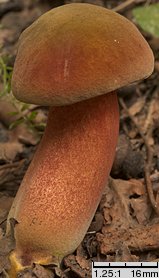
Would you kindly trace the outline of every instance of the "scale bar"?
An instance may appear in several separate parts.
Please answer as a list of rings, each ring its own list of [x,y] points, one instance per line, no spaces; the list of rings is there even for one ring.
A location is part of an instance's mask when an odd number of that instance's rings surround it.
[[[117,269],[122,268],[138,268],[136,269],[143,268],[157,268],[159,267],[158,265],[159,263],[157,262],[153,262],[149,263],[145,262],[145,263],[128,262],[122,263],[124,262],[110,262],[112,263],[108,262],[102,262],[100,265],[100,262],[92,262],[92,267],[95,268],[119,268]]]

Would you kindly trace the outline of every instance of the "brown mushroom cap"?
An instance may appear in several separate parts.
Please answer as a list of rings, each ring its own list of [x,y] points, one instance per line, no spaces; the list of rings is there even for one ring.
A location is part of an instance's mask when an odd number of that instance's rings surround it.
[[[12,83],[13,94],[20,100],[25,102],[46,105],[63,105],[76,102],[112,91],[135,81],[148,77],[153,71],[154,58],[151,49],[143,37],[134,25],[124,17],[116,13],[101,7],[89,4],[76,4],[78,3],[61,6],[50,11],[43,15],[24,31],[20,38],[18,53],[14,69]]]

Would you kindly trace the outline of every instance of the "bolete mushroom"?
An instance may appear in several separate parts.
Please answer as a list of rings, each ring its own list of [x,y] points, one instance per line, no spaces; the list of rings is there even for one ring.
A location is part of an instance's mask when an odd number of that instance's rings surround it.
[[[147,43],[135,26],[124,17],[104,8],[89,4],[68,4],[54,9],[43,15],[24,31],[20,38],[18,52],[14,68],[12,82],[12,89],[15,96],[23,102],[51,106],[49,113],[47,126],[44,135],[31,164],[23,180],[9,214],[7,233],[10,229],[10,219],[14,218],[17,223],[14,228],[16,247],[10,257],[12,268],[12,277],[15,277],[13,273],[34,263],[47,264],[60,263],[64,256],[74,251],[82,240],[90,224],[98,205],[112,165],[117,141],[119,120],[117,97],[115,90],[130,83],[148,77],[153,71],[153,55]]]

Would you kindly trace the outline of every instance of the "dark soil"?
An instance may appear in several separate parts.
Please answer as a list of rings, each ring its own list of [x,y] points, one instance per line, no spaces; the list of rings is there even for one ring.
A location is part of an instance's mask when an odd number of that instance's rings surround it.
[[[159,54],[159,40],[144,32],[143,34],[152,48],[155,56],[155,69],[151,77],[146,80],[122,89],[118,92],[120,108],[120,132],[116,155],[110,178],[96,213],[88,231],[83,241],[76,251],[65,258],[61,269],[52,266],[44,267],[40,265],[34,265],[19,276],[27,278],[32,277],[44,278],[48,277],[78,278],[91,277],[91,261],[159,261],[159,255]],[[43,131],[43,126],[46,122],[47,108],[32,105],[22,111],[21,107],[16,103],[11,94],[5,95],[0,98],[0,277],[7,277],[6,271],[9,267],[8,255],[14,247],[13,237],[5,238],[5,232],[7,215],[22,179],[32,158]],[[132,8],[136,5],[150,4],[159,1],[132,1],[130,5],[127,1],[81,0],[57,0],[53,1],[49,0],[8,0],[0,2],[0,21],[1,26],[0,33],[1,55],[8,66],[13,66],[16,54],[18,38],[21,32],[43,13],[54,7],[73,2],[86,2],[112,8],[116,10],[132,20]],[[30,129],[30,122],[24,120],[21,124],[12,129],[8,128],[15,122],[36,110],[36,116],[31,121],[32,129]],[[0,91],[4,89],[3,77],[0,75]],[[121,5],[126,2],[125,6]]]

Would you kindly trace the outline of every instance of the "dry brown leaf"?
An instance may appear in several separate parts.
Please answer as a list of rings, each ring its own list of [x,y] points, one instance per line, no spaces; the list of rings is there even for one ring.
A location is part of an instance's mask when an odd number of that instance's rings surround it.
[[[8,94],[10,95],[6,95],[1,99],[0,106],[0,118],[3,124],[9,127],[12,123],[17,121],[23,114],[23,112],[18,112],[22,110],[21,109],[22,103],[18,104],[12,94]],[[40,137],[39,134],[34,131],[34,133],[27,125],[27,124],[22,122],[22,123],[17,126],[11,130],[10,129],[9,134],[10,142],[15,142],[19,141],[25,144],[36,145],[39,141]],[[32,108],[32,106],[29,107]],[[15,115],[12,114],[16,113],[15,114]]]
[[[9,237],[2,236],[4,237],[0,238],[0,274],[5,268],[5,270],[9,269],[10,265],[8,257],[11,251],[14,250],[15,246],[15,244],[14,240],[12,236],[7,236]]]
[[[15,158],[17,155],[18,154],[22,153],[23,149],[23,148],[22,144],[21,144],[17,142],[7,142],[3,143],[0,143],[0,160],[4,162],[13,162]]]
[[[159,71],[159,62],[157,60],[155,63],[155,69],[158,73]]]
[[[33,269],[33,274],[35,274],[37,278],[52,278],[53,276],[52,272],[49,270],[40,265],[36,264],[34,268]]]
[[[131,251],[135,252],[153,250],[158,250],[159,246],[159,224],[153,224],[155,225],[147,226],[143,226],[132,228],[122,228],[120,225],[120,228],[112,229],[108,231],[106,227],[104,228],[103,229],[102,234],[97,234],[97,239],[100,245],[100,250],[102,254],[116,253],[119,249],[118,249],[121,244],[126,244],[129,248]]]
[[[12,36],[13,32],[12,31],[7,29],[3,29],[3,33],[1,30],[0,35],[0,45],[3,46],[5,42],[8,38],[8,37]]]
[[[157,119],[157,125],[158,127],[159,112],[159,108],[158,110],[159,104],[158,93],[159,93],[157,90],[156,93],[152,99],[149,105],[148,110],[147,116],[144,123],[143,127],[143,131],[144,133],[148,133],[148,130],[152,128],[152,125],[154,121],[155,123]]]
[[[32,273],[33,272],[29,270],[29,271],[19,273],[17,276],[17,278],[36,278],[36,276]]]
[[[131,207],[132,211],[132,216],[136,218],[139,224],[144,225],[146,225],[149,221],[152,211],[151,205],[148,205],[148,200],[147,200],[146,196],[145,197],[136,199],[134,198],[131,199],[130,202]],[[146,198],[146,201],[145,199],[145,198]]]
[[[97,212],[95,215],[94,219],[91,224],[89,228],[88,233],[91,232],[89,233],[93,232],[97,232],[100,231],[103,225],[104,220],[103,216],[101,212]]]
[[[1,96],[0,107],[0,117],[1,121],[5,126],[9,126],[12,122],[17,120],[18,119],[18,115],[14,115],[11,113],[15,113],[18,112],[18,111],[14,105],[14,98],[12,94],[7,94],[9,95],[6,95],[2,97]]]
[[[130,250],[126,244],[124,243],[122,243],[120,248],[120,244],[118,248],[118,249],[115,255],[115,261],[118,262],[127,262],[138,261],[138,257],[134,255],[131,254]]]
[[[39,141],[41,136],[39,136],[41,135],[35,132],[36,131],[32,132],[34,131],[30,129],[29,128],[25,123],[23,123],[19,125],[10,132],[10,137],[13,138],[17,138],[18,141],[23,144],[32,145],[37,145],[37,144]]]
[[[6,219],[11,206],[14,198],[12,197],[6,196],[1,193],[0,196],[0,226],[2,222],[3,223]]]
[[[80,256],[76,256],[76,260],[78,264],[79,264],[81,268],[85,270],[89,270],[89,261],[84,258],[85,257]]]
[[[124,244],[133,251],[158,249],[159,245],[159,226],[158,222],[154,224],[151,217],[151,207],[147,198],[147,196],[144,183],[138,180],[133,179],[127,181],[119,180],[115,180],[111,179],[105,196],[105,203],[103,208],[105,221],[105,224],[102,229],[102,233],[97,233],[97,239],[100,245],[100,249],[101,253],[106,255],[111,253],[115,253],[122,248],[123,248]],[[112,197],[111,205],[110,207],[110,193]],[[107,201],[107,196],[109,196],[109,198]]]
[[[9,163],[4,165],[0,165],[0,190],[2,191],[6,190],[5,191],[12,196],[15,196],[15,194],[19,186],[29,164],[30,160],[26,160],[24,159],[17,162]],[[31,160],[31,157],[30,158]]]
[[[154,51],[158,51],[159,49],[159,38],[155,37],[153,37],[149,42],[149,43],[151,47]]]
[[[28,268],[18,273],[17,278],[54,278],[54,275],[52,271],[40,265],[36,264],[31,268]]]
[[[70,255],[64,258],[64,263],[67,268],[71,268],[69,269],[75,274],[79,276],[77,277],[84,278],[86,277],[91,278],[91,274],[90,269],[92,268],[89,268],[89,271],[82,269],[78,263],[77,265],[76,257],[74,255]]]

